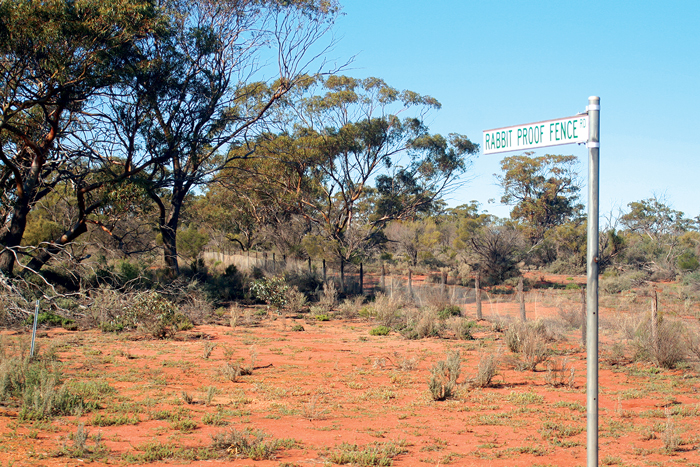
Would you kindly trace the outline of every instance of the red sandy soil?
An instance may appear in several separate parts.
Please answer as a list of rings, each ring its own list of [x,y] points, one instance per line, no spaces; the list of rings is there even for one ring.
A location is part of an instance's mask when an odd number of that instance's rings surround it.
[[[541,364],[536,371],[517,371],[512,363],[514,356],[505,347],[502,333],[493,331],[490,322],[480,322],[472,341],[431,338],[410,341],[394,333],[387,336],[370,336],[371,323],[361,320],[314,321],[308,318],[270,317],[253,326],[201,325],[170,340],[136,339],[134,334],[112,335],[95,330],[72,332],[57,329],[44,332],[38,342],[41,348],[57,344],[66,379],[107,382],[117,391],[106,397],[100,410],[80,416],[55,417],[51,422],[19,421],[15,407],[0,407],[0,466],[74,466],[87,464],[89,459],[58,456],[62,446],[73,446],[72,436],[83,422],[92,438],[99,433],[107,452],[93,461],[93,465],[126,464],[124,454],[141,452],[145,443],[158,442],[175,446],[210,446],[211,435],[228,430],[260,429],[274,438],[293,438],[297,445],[279,451],[275,460],[256,461],[234,457],[203,461],[176,459],[157,461],[161,465],[330,466],[329,453],[345,442],[363,447],[374,443],[402,443],[406,452],[393,458],[394,466],[439,465],[472,466],[586,466],[586,355],[578,343],[580,331],[572,331],[551,346],[554,354],[549,364],[565,361],[575,370],[574,387],[547,385],[547,364]],[[658,370],[648,364],[611,365],[605,360],[607,342],[603,336],[600,378],[600,465],[700,465],[700,434],[696,428],[700,419],[700,381],[695,370]],[[433,401],[427,386],[431,367],[453,350],[460,350],[463,360],[458,393],[452,400]],[[502,364],[491,388],[472,388],[467,382],[476,375],[478,362],[485,353],[499,353]],[[254,373],[231,382],[220,373],[226,362],[248,361],[256,354]],[[197,423],[192,431],[179,431],[170,421],[153,419],[158,411],[178,412]],[[516,318],[517,303],[484,304],[486,317]],[[98,427],[92,424],[98,414],[110,418],[124,413],[141,420],[134,424]],[[203,416],[223,411],[226,427],[204,424]],[[557,307],[539,304],[537,317],[556,316]],[[217,344],[208,359],[203,356],[205,343]],[[207,387],[216,387],[216,395],[205,405]],[[679,443],[674,451],[663,448],[674,437]],[[5,342],[18,336],[5,331]],[[413,359],[416,368],[400,367]],[[294,324],[301,324],[305,331],[292,331]],[[193,399],[190,404],[183,402],[185,394]],[[534,318],[531,302],[527,312]],[[472,308],[463,312],[472,317]]]

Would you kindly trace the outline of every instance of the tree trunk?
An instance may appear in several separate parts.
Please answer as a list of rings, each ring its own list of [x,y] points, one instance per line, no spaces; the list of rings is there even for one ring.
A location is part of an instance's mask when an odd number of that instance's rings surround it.
[[[21,200],[17,200],[17,204],[13,211],[9,228],[0,237],[0,245],[4,250],[0,256],[0,270],[4,275],[8,276],[13,274],[16,257],[16,247],[20,246],[23,235],[26,228],[27,216],[30,210],[29,203],[25,202]]]
[[[28,270],[34,271],[38,271],[57,254],[61,251],[65,245],[73,241],[87,231],[87,227],[83,219],[77,222],[57,240],[47,247],[42,249],[38,254],[34,256],[27,266]]]
[[[483,320],[482,311],[481,295],[480,282],[480,271],[477,272],[475,279],[475,292],[476,310],[476,314],[477,320]]]
[[[164,261],[166,266],[174,276],[178,276],[180,272],[179,270],[178,257],[176,243],[176,227],[175,229],[171,227],[171,222],[160,226],[160,232],[162,237],[164,250]]]

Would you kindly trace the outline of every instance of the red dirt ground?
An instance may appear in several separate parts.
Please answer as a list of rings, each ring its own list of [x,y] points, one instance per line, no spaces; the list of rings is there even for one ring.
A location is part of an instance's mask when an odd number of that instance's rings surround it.
[[[275,460],[256,461],[232,457],[206,461],[173,459],[158,461],[162,465],[330,466],[330,454],[344,442],[364,447],[376,442],[402,444],[406,452],[393,458],[394,466],[436,465],[475,466],[582,466],[586,464],[586,356],[579,344],[580,331],[571,330],[551,346],[554,364],[565,360],[575,370],[574,387],[547,385],[546,363],[533,372],[515,370],[512,355],[504,345],[503,334],[492,330],[490,322],[481,321],[471,342],[435,338],[409,341],[394,333],[387,336],[370,336],[371,323],[360,320],[314,321],[308,318],[272,317],[254,326],[201,325],[170,340],[134,340],[135,336],[104,334],[99,331],[48,330],[38,341],[42,348],[57,344],[66,379],[106,382],[117,391],[105,398],[99,411],[78,416],[58,417],[49,422],[19,421],[15,407],[0,407],[0,466],[75,466],[89,463],[88,459],[59,456],[62,446],[71,446],[79,423],[85,423],[91,437],[100,434],[105,451],[92,465],[132,464],[125,455],[142,453],[146,442],[179,447],[209,447],[211,435],[231,429],[260,429],[274,438],[294,438],[296,445],[279,451]],[[600,379],[600,465],[699,465],[700,380],[693,369],[659,370],[648,364],[609,365],[605,351],[612,343],[603,331]],[[462,352],[462,374],[456,398],[445,401],[432,401],[427,384],[431,367],[453,349]],[[478,363],[483,353],[497,353],[502,363],[492,388],[472,388],[467,382],[476,375]],[[249,360],[256,355],[254,372],[233,382],[223,377],[220,369],[228,362]],[[556,316],[562,303],[543,295],[539,302],[528,301],[528,318]],[[519,309],[516,302],[484,303],[485,317],[516,318]],[[159,412],[177,413],[197,424],[190,432],[177,429],[172,421],[156,419]],[[98,414],[108,418],[126,414],[139,420],[136,424],[93,426]],[[205,416],[222,412],[224,427],[205,424]],[[208,358],[204,358],[205,343],[217,344]],[[208,387],[216,387],[216,394],[206,403]],[[602,309],[601,320],[617,312]],[[302,324],[304,332],[292,331],[294,324]],[[6,339],[18,338],[14,333],[4,332]],[[472,307],[463,312],[473,317]]]

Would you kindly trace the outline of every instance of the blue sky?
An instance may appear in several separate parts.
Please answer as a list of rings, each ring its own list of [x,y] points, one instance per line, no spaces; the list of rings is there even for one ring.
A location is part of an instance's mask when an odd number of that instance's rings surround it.
[[[464,134],[481,144],[483,130],[569,116],[585,110],[589,95],[601,96],[601,140],[600,207],[602,215],[626,208],[627,203],[657,195],[666,198],[667,204],[691,217],[700,215],[700,60],[700,1],[590,0],[574,2],[551,1],[391,0],[341,0],[345,15],[338,21],[336,31],[339,41],[332,55],[341,59],[357,55],[347,74],[357,77],[377,76],[398,89],[408,89],[437,98],[444,107],[430,118],[431,131],[444,134],[452,132]],[[508,216],[509,208],[500,204],[501,193],[492,175],[500,170],[499,161],[509,154],[478,155],[468,176],[471,180],[448,198],[451,206],[477,199],[493,215]],[[587,174],[587,148],[569,145],[537,150],[536,154],[572,154],[579,157],[584,181]],[[587,202],[585,187],[581,199]]]

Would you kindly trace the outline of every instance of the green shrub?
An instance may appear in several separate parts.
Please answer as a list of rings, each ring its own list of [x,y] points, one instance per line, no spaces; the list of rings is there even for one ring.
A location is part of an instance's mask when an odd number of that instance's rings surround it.
[[[289,287],[285,282],[283,277],[273,277],[269,278],[266,277],[256,280],[252,283],[250,288],[251,292],[255,298],[279,309],[283,308],[287,303],[287,294]]]
[[[438,312],[438,319],[445,320],[451,317],[456,316],[461,316],[461,308],[457,305],[447,305]]]
[[[239,300],[244,298],[246,289],[247,277],[238,270],[235,265],[228,265],[223,274],[218,274],[207,277],[204,283],[204,288],[207,294],[214,303],[219,304],[230,302],[234,300]]]
[[[97,405],[96,401],[86,402],[83,391],[78,387],[61,383],[61,372],[58,364],[45,358],[37,357],[30,359],[28,355],[19,355],[4,358],[0,364],[0,403],[11,405],[17,404],[20,406],[19,417],[23,420],[45,420],[57,415],[69,415],[78,411],[83,412],[95,409]]]
[[[700,267],[700,262],[693,252],[685,252],[679,256],[677,260],[677,265],[680,270],[690,272],[698,270]]]
[[[39,313],[37,317],[37,325],[39,326],[43,325],[53,327],[61,326],[71,331],[75,329],[68,329],[74,327],[74,325],[77,330],[77,326],[74,321],[74,320],[62,317],[56,314],[53,311],[49,310],[44,312]],[[25,325],[32,326],[34,318],[32,314],[32,316],[28,316],[25,320]]]
[[[369,332],[370,335],[375,336],[384,336],[389,334],[391,329],[386,326],[381,325],[371,329]]]
[[[164,338],[172,336],[179,329],[188,327],[189,320],[181,314],[176,312],[176,307],[172,302],[156,292],[151,291],[136,294],[131,302],[107,321],[100,323],[100,328],[106,332],[115,332],[126,330],[139,329],[156,338]]]

